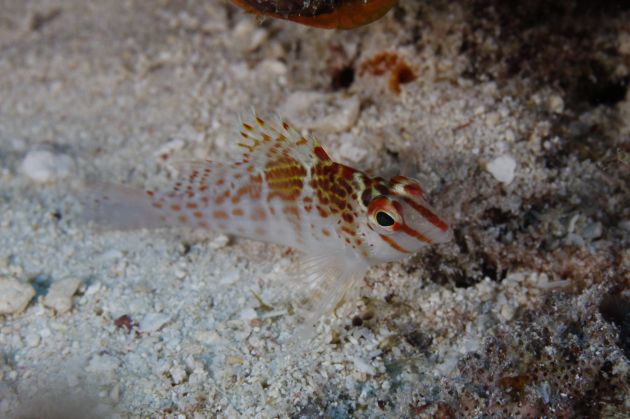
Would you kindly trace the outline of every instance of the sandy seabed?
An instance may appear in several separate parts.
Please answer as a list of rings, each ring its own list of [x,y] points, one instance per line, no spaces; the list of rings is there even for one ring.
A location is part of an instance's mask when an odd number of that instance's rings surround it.
[[[354,31],[322,31],[279,21],[259,22],[222,1],[0,0],[0,417],[442,417],[627,417],[630,413],[630,93],[630,9],[621,2],[512,2],[490,1],[429,2],[405,0],[382,20]],[[292,307],[309,295],[290,279],[298,256],[280,247],[188,230],[99,231],[80,223],[80,180],[92,178],[149,188],[171,185],[174,173],[165,154],[178,159],[226,159],[237,151],[234,129],[239,115],[253,107],[265,115],[278,113],[320,140],[333,159],[381,176],[403,174],[419,178],[435,205],[451,218],[456,234],[452,243],[429,248],[410,259],[370,269],[358,301],[347,301],[337,317],[326,319],[306,354],[285,351],[297,322]]]

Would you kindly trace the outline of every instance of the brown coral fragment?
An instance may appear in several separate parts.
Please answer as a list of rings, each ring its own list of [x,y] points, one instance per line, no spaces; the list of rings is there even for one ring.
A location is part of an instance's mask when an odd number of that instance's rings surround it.
[[[366,73],[376,76],[384,75],[390,73],[388,85],[390,90],[399,96],[401,89],[400,84],[407,84],[416,80],[417,76],[415,72],[397,53],[386,51],[377,54],[363,63],[360,68],[359,74],[362,75]]]

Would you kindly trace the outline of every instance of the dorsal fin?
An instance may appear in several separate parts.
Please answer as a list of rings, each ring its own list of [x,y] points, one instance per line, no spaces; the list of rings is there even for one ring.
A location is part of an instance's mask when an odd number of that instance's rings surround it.
[[[245,149],[243,156],[244,162],[264,167],[270,161],[282,157],[290,157],[307,167],[312,167],[319,161],[329,161],[330,158],[316,139],[303,136],[298,130],[291,126],[288,122],[277,117],[270,119],[263,119],[253,111],[249,118],[241,118],[241,124],[239,128],[239,136],[244,140],[237,145]]]

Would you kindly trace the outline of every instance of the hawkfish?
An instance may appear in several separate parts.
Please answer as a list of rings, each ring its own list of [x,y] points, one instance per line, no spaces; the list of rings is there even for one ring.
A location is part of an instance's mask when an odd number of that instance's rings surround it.
[[[304,136],[287,122],[278,118],[266,120],[255,114],[240,123],[238,135],[242,152],[233,162],[213,161],[187,161],[176,163],[181,176],[169,190],[159,191],[139,189],[116,184],[94,183],[87,186],[90,198],[84,208],[84,217],[100,225],[115,229],[151,228],[182,226],[197,229],[207,229],[226,234],[290,247],[302,253],[299,276],[308,281],[313,291],[313,302],[302,323],[302,334],[310,335],[322,315],[333,311],[342,300],[346,301],[356,297],[365,274],[371,266],[408,257],[428,245],[446,242],[453,236],[449,224],[429,205],[419,181],[399,175],[388,179],[369,176],[363,172],[332,160],[318,141]]]

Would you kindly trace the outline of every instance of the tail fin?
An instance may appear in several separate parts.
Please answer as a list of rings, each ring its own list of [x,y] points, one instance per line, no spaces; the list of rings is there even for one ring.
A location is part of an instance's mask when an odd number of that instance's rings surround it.
[[[83,205],[82,219],[86,222],[92,222],[101,228],[118,230],[165,227],[166,223],[160,211],[153,207],[149,196],[142,190],[120,185],[88,181],[83,184],[80,200]]]

